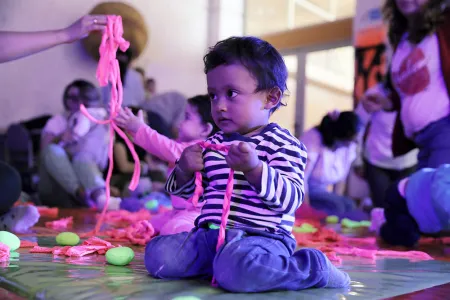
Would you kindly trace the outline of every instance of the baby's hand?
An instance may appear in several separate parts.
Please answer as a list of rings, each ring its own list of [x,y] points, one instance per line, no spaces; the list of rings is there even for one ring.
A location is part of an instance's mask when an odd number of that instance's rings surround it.
[[[195,172],[200,171],[204,168],[203,158],[202,154],[203,150],[199,145],[195,144],[186,148],[182,153],[178,164],[178,168],[187,176],[191,177]]]
[[[231,145],[230,150],[229,148],[228,154],[225,158],[230,168],[236,171],[240,171],[244,173],[250,172],[256,168],[260,164],[260,160],[255,150],[249,143],[241,142],[237,145]]]
[[[145,124],[143,112],[142,110],[139,111],[137,116],[134,115],[130,109],[126,107],[126,108],[120,110],[118,115],[115,119],[115,123],[120,127],[124,129],[128,132],[134,135],[136,134],[139,129],[142,125],[143,124]]]

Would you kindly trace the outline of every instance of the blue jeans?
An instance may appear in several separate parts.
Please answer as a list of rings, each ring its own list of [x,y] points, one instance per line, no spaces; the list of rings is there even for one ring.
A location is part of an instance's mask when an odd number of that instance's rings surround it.
[[[414,141],[417,145],[419,149],[418,160],[418,165],[417,169],[419,170],[423,168],[436,168],[443,164],[450,164],[450,118],[448,116],[430,124],[422,130],[415,136]]]
[[[164,279],[200,278],[208,279],[214,276],[219,286],[224,289],[233,292],[261,292],[277,290],[299,290],[316,287],[323,287],[328,283],[329,275],[327,259],[323,253],[315,249],[301,249],[293,254],[296,244],[295,240],[287,236],[257,231],[245,231],[237,229],[227,229],[225,244],[216,252],[216,245],[218,237],[218,230],[201,228],[195,228],[190,232],[185,232],[173,235],[155,237],[147,244],[145,252],[145,266],[152,277]]]

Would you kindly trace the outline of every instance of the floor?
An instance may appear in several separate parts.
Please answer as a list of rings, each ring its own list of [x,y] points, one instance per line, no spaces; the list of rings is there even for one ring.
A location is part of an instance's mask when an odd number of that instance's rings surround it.
[[[432,261],[410,262],[404,259],[392,259],[386,258],[373,261],[358,257],[344,257],[341,267],[349,273],[352,279],[352,286],[349,290],[313,289],[300,292],[280,292],[261,294],[233,295],[212,287],[206,281],[173,281],[157,280],[148,276],[143,265],[143,247],[135,247],[136,257],[129,266],[119,267],[106,264],[103,255],[92,255],[79,258],[54,257],[50,254],[31,254],[28,249],[19,249],[20,256],[11,260],[11,262],[0,267],[0,299],[12,299],[16,300],[25,298],[44,299],[173,299],[181,300],[208,299],[274,299],[428,299],[445,299],[450,291],[450,259],[447,254],[450,249],[440,244],[440,246],[425,246],[420,249],[429,253],[436,259]],[[58,218],[69,216],[74,216],[74,227],[72,231],[83,232],[91,230],[96,219],[93,211],[69,210],[61,210]],[[33,232],[20,238],[37,241],[42,246],[54,246],[54,234],[43,227],[44,222],[51,219],[43,218]],[[364,236],[367,232],[353,232],[350,234]]]

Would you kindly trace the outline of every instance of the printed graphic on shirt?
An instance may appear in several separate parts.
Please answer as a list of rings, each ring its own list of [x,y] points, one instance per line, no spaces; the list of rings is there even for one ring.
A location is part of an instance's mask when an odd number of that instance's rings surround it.
[[[403,60],[400,65],[399,69],[392,72],[392,76],[393,80],[400,91],[405,95],[411,96],[419,93],[423,91],[427,88],[430,83],[430,73],[428,69],[426,60],[425,55],[419,47],[415,47]]]

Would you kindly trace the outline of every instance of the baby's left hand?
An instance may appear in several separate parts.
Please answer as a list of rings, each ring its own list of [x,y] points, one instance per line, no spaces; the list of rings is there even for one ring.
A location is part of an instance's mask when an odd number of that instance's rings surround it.
[[[249,172],[256,168],[260,164],[260,160],[255,150],[249,143],[241,142],[236,145],[231,145],[228,154],[225,158],[227,163],[228,163],[229,167],[236,171],[240,171],[244,173]]]

